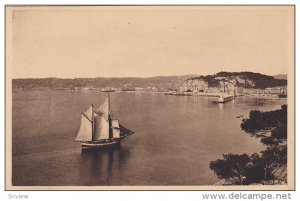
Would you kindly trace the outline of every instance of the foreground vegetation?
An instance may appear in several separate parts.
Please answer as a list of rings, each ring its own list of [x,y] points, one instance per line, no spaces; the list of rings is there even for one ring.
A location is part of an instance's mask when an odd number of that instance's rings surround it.
[[[215,161],[211,161],[209,165],[210,169],[212,169],[219,179],[224,179],[226,184],[244,185],[256,183],[268,183],[268,181],[280,180],[281,181],[286,182],[286,173],[284,176],[276,174],[279,169],[285,169],[287,165],[287,105],[282,105],[281,109],[267,112],[255,111],[251,111],[248,119],[243,119],[241,126],[242,130],[246,131],[246,133],[253,137],[259,138],[261,143],[263,143],[267,148],[259,153],[260,154],[255,153],[251,155],[243,154],[235,154],[231,153],[223,155],[223,159],[219,159]]]

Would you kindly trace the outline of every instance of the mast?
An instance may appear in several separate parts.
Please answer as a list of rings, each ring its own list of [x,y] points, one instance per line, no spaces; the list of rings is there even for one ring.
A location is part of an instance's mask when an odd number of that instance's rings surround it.
[[[108,93],[108,111],[110,115],[110,100],[109,91]]]
[[[92,103],[91,107],[92,105],[92,141],[94,141],[94,126],[95,128],[94,123],[94,106]]]
[[[108,92],[108,115],[109,129],[109,138],[110,140],[113,136],[112,129],[112,121],[110,111],[110,97]]]

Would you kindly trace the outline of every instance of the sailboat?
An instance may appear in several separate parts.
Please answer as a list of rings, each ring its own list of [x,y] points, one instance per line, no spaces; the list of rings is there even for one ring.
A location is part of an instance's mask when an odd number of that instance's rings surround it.
[[[112,117],[111,113],[109,93],[106,99],[99,108],[95,109],[93,103],[87,111],[81,114],[81,123],[78,132],[77,136],[75,139],[76,142],[81,142],[82,148],[98,148],[110,146],[119,144],[123,139],[133,134],[134,132],[128,129],[120,123],[118,119]]]

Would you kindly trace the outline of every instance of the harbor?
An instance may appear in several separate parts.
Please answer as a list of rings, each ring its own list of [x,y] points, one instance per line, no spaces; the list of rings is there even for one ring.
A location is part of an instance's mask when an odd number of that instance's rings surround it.
[[[208,166],[209,162],[228,152],[244,152],[249,153],[258,152],[264,148],[258,141],[244,134],[240,127],[241,118],[246,118],[251,110],[260,110],[267,111],[276,109],[287,102],[283,100],[270,100],[247,96],[239,97],[225,104],[217,105],[211,102],[218,97],[198,96],[167,96],[162,93],[125,92],[109,93],[112,105],[111,114],[117,116],[121,123],[132,130],[134,134],[123,141],[120,146],[98,152],[91,151],[81,152],[81,145],[74,142],[81,119],[80,112],[85,111],[91,103],[96,103],[95,108],[107,98],[107,93],[92,91],[87,92],[61,91],[14,91],[13,96],[13,125],[19,125],[13,129],[13,161],[12,165],[14,173],[13,180],[15,185],[29,185],[33,186],[46,185],[153,185],[157,184],[168,185],[193,185],[211,185],[219,181]],[[50,140],[41,140],[37,143],[29,143],[37,139],[52,139]],[[177,164],[170,168],[169,163]],[[32,175],[27,178],[23,175]],[[139,175],[152,175],[148,177]],[[34,128],[30,125],[35,124]]]

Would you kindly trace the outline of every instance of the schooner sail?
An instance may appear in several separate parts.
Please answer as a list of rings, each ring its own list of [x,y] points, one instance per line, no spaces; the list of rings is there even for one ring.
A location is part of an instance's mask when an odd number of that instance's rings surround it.
[[[134,132],[126,128],[120,124],[119,120],[115,119],[112,119],[110,112],[110,100],[109,95],[100,107],[95,110],[92,104],[89,109],[85,112],[81,114],[81,122],[80,127],[78,131],[77,138],[76,136],[75,141],[82,142],[82,147],[89,147],[94,148],[101,147],[109,145],[118,144],[121,140],[130,135]]]
[[[75,141],[79,141],[83,142],[92,141],[92,105],[86,112],[81,114],[81,122],[80,127],[78,131],[77,137],[76,137]]]

